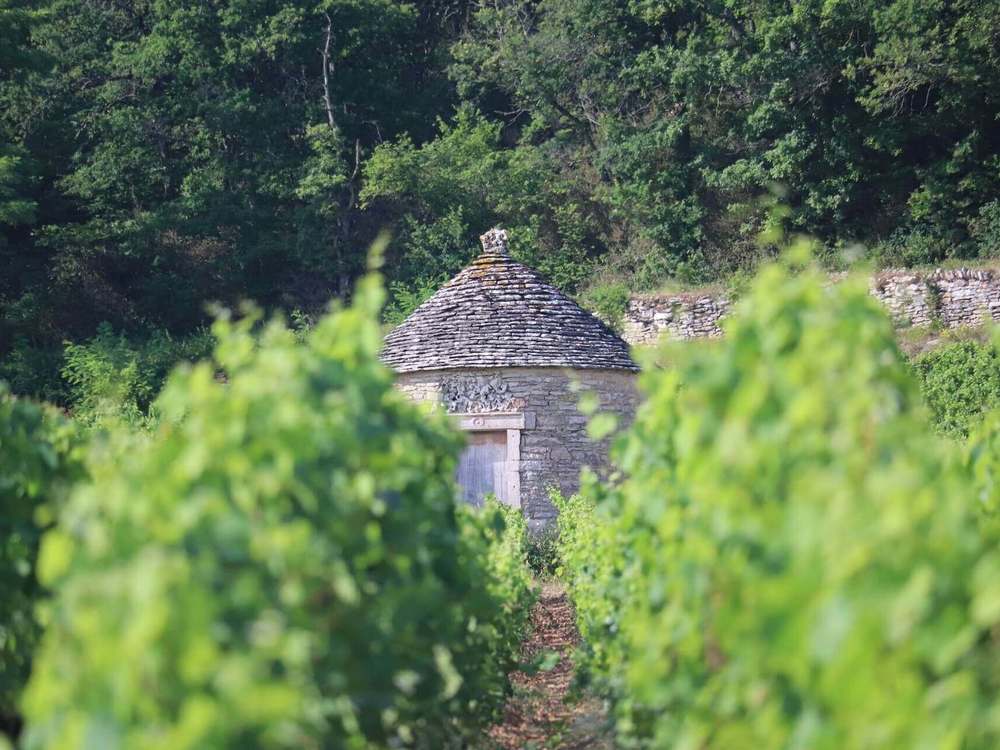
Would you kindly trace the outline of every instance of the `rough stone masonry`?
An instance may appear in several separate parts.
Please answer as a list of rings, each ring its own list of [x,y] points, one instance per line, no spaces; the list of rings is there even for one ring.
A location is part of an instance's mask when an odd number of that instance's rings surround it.
[[[447,407],[449,383],[455,379],[484,380],[502,383],[505,400],[502,404],[504,412],[532,415],[528,427],[519,433],[520,453],[517,465],[510,467],[519,474],[520,492],[519,503],[530,524],[537,529],[548,524],[558,515],[548,496],[548,488],[553,487],[568,496],[578,489],[581,466],[589,466],[601,474],[608,469],[608,440],[594,442],[586,435],[588,418],[577,409],[582,391],[590,392],[598,397],[602,411],[616,414],[622,427],[633,417],[638,400],[633,373],[627,370],[510,367],[420,371],[400,373],[396,386],[413,400],[441,403]],[[469,413],[469,407],[463,404],[462,411]]]
[[[894,270],[879,273],[871,278],[871,293],[885,305],[899,326],[927,326],[937,323],[946,328],[981,325],[988,320],[1000,320],[1000,271],[992,269],[963,269],[939,270],[929,272]],[[722,332],[719,323],[731,307],[732,301],[726,294],[685,294],[639,295],[630,299],[623,321],[622,337],[631,345],[647,345],[655,343],[665,330],[672,337],[682,339],[719,336]]]
[[[456,474],[466,499],[475,504],[488,494],[523,510],[532,529],[549,524],[556,514],[547,492],[551,486],[568,495],[576,490],[583,465],[601,471],[608,466],[608,444],[591,440],[587,432],[588,418],[577,409],[582,390],[596,394],[603,411],[618,414],[622,426],[632,419],[637,399],[634,380],[637,369],[625,342],[608,327],[529,268],[509,257],[506,232],[499,228],[482,235],[483,253],[387,335],[381,359],[397,373],[397,387],[411,399],[435,403],[451,414],[457,426],[470,435]]]

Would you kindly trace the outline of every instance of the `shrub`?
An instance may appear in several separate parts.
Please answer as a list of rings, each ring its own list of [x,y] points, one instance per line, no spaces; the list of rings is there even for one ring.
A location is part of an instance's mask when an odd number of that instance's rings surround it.
[[[956,437],[965,437],[986,412],[1000,405],[1000,357],[992,344],[984,344],[973,341],[964,341],[937,348],[922,355],[915,361],[915,367],[925,400],[931,412],[934,425],[944,434]]]
[[[53,404],[63,404],[67,402],[68,388],[60,373],[63,362],[63,348],[34,345],[24,338],[15,339],[10,349],[0,354],[0,380],[5,381],[12,393]]]
[[[964,450],[963,456],[965,468],[970,472],[974,485],[975,499],[974,506],[979,513],[980,523],[985,535],[995,543],[1000,541],[1000,408],[990,412],[973,427],[969,438],[963,446]]]
[[[884,240],[874,245],[871,250],[871,257],[879,267],[906,267],[936,264],[950,258],[963,255],[961,246],[952,239],[932,230],[916,228],[911,230],[900,229]]]
[[[717,348],[672,349],[676,369],[645,372],[642,383],[647,399],[616,455],[625,475],[620,485],[596,496],[589,489],[580,508],[590,521],[568,521],[564,543],[578,551],[566,556],[584,637],[607,640],[614,658],[595,662],[618,702],[619,730],[628,741],[655,748],[801,747],[805,748],[946,747],[986,750],[1000,742],[998,631],[1000,620],[1000,555],[978,530],[971,482],[945,444],[930,433],[916,387],[894,341],[891,323],[859,282],[827,287],[814,271],[795,275],[778,266],[765,268],[726,325],[727,335]]]
[[[59,528],[44,540],[39,570],[56,589],[49,625],[25,700],[27,748],[76,747],[89,742],[122,748],[442,748],[494,718],[504,699],[506,671],[514,664],[527,577],[515,575],[523,529],[506,525],[497,511],[475,516],[457,510],[453,477],[460,439],[442,416],[423,414],[393,390],[391,374],[378,362],[380,292],[370,278],[358,289],[353,307],[331,313],[297,342],[295,333],[276,321],[252,336],[253,321],[216,323],[215,360],[175,370],[156,405],[163,417],[154,432],[131,449],[126,461],[109,458],[73,496]],[[216,367],[227,371],[228,383],[215,380]]]
[[[620,333],[627,310],[630,295],[628,287],[622,283],[612,283],[591,287],[582,297],[581,302],[612,329]]]
[[[988,415],[973,431],[964,447],[964,459],[974,481],[977,501],[976,505],[983,519],[983,525],[991,531],[1000,531],[1000,411],[994,411]]]
[[[558,510],[558,554],[560,562],[559,573],[566,583],[577,611],[578,627],[582,641],[576,657],[579,681],[615,699],[618,723],[624,741],[630,733],[630,702],[620,680],[627,655],[623,650],[618,617],[625,598],[621,587],[623,572],[634,555],[626,538],[618,536],[622,530],[607,513],[613,504],[598,501],[605,491],[592,474],[584,477],[581,493],[567,498],[555,493],[551,498]]]
[[[535,532],[528,538],[526,555],[528,567],[536,577],[550,577],[555,575],[559,566],[558,547],[558,532],[555,526],[547,526]],[[560,496],[550,490],[550,497],[554,499]]]
[[[982,206],[977,217],[970,224],[970,233],[975,241],[979,257],[988,258],[994,258],[1000,255],[1000,200],[994,200]]]
[[[392,328],[399,325],[422,304],[426,301],[438,290],[445,280],[439,276],[430,278],[418,279],[412,287],[397,281],[389,283],[390,300],[383,313],[383,320],[386,326]]]
[[[526,634],[535,597],[529,566],[530,539],[525,518],[522,512],[492,499],[482,509],[460,503],[460,519],[466,532],[481,537],[468,546],[479,555],[485,557],[488,574],[482,579],[489,591],[501,605],[503,615],[485,626],[493,629],[493,636],[482,639],[482,647],[491,649],[495,652],[489,661],[495,668],[491,671],[487,668],[478,677],[477,689],[482,690],[492,708],[498,708],[507,688],[507,667],[511,666],[511,659],[520,654],[522,640]],[[481,564],[481,560],[474,560],[473,565]],[[470,699],[476,701],[476,695],[470,694]]]
[[[42,592],[35,575],[35,569],[39,540],[43,530],[49,525],[69,485],[82,474],[79,442],[72,424],[63,418],[53,409],[11,396],[5,384],[0,381],[0,732],[16,723],[16,703],[28,675],[31,658],[39,631],[33,609]]]
[[[76,419],[86,425],[93,425],[108,418],[121,420],[132,426],[149,426],[149,410],[171,369],[181,361],[194,361],[208,356],[212,348],[212,339],[206,330],[184,338],[176,338],[161,330],[141,339],[130,339],[122,334],[116,334],[108,324],[102,324],[94,338],[79,344],[65,344],[62,374],[70,389],[69,405]]]

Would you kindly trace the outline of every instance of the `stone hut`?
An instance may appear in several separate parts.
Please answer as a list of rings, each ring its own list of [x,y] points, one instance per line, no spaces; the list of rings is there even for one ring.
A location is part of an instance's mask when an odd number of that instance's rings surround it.
[[[568,495],[577,489],[580,470],[585,464],[600,471],[607,465],[607,442],[592,442],[586,433],[587,419],[577,408],[582,390],[597,394],[602,410],[618,413],[624,423],[632,418],[636,402],[634,379],[638,369],[624,340],[529,268],[509,257],[506,231],[495,228],[481,237],[484,252],[386,337],[382,358],[398,374],[397,386],[413,399],[439,402],[469,435],[457,475],[467,501],[478,504],[487,493],[493,493],[503,502],[522,509],[533,529],[545,526],[557,513],[548,499],[547,488],[553,485]]]

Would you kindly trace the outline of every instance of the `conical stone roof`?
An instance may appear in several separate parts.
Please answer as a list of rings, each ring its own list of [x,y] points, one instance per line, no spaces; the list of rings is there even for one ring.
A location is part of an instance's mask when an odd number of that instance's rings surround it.
[[[386,337],[381,359],[398,373],[426,370],[495,367],[568,367],[572,368],[637,370],[626,343],[602,322],[544,280],[536,271],[509,258],[506,232],[501,228],[482,235],[484,253],[446,284]]]

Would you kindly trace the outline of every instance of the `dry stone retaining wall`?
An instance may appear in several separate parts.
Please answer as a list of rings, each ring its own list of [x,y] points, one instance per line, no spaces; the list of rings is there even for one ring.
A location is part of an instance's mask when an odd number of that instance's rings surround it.
[[[1000,320],[1000,271],[992,269],[939,269],[932,272],[908,271],[887,271],[878,274],[871,279],[871,293],[885,305],[897,323],[903,326],[927,326],[937,322],[948,328],[980,325],[989,320]],[[717,336],[722,334],[718,323],[731,307],[731,300],[724,294],[688,294],[636,296],[630,300],[623,321],[622,337],[631,345],[647,345],[655,343],[665,330],[672,337],[680,339]]]
[[[500,381],[506,399],[504,412],[531,413],[534,417],[520,434],[520,501],[524,514],[534,528],[549,524],[558,513],[547,497],[547,488],[554,485],[567,495],[577,491],[581,466],[588,466],[602,473],[608,468],[608,441],[593,442],[586,434],[588,418],[577,409],[581,390],[594,392],[599,398],[602,410],[620,415],[620,427],[631,421],[638,400],[633,373],[621,370],[572,370],[560,368],[482,368],[407,372],[398,375],[397,388],[415,400],[447,403],[449,384],[456,378],[482,378],[485,386]]]
[[[667,331],[671,337],[681,339],[719,336],[722,332],[718,323],[730,308],[731,300],[723,295],[714,296],[710,295],[677,294],[660,296],[638,296],[630,299],[623,319],[622,338],[631,345],[643,345],[655,343],[663,332]]]
[[[886,305],[895,319],[904,325],[923,326],[937,322],[948,328],[980,325],[989,320],[1000,320],[1000,272],[990,269],[956,269],[952,270],[937,270],[931,273],[891,272],[876,275],[872,281],[872,293]]]

